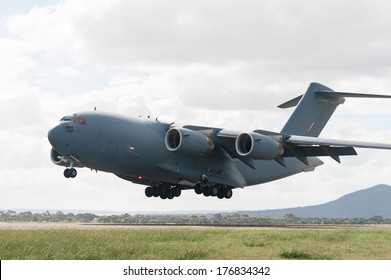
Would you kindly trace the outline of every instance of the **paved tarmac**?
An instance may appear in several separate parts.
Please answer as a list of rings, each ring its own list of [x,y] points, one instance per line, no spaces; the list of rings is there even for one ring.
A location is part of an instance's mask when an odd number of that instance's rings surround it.
[[[176,227],[189,228],[216,228],[218,227],[208,225],[204,226],[194,225],[196,226],[186,225],[140,225],[118,224],[94,224],[50,222],[45,223],[29,222],[24,223],[16,222],[8,223],[0,222],[0,230],[49,230],[68,229],[70,230],[75,229],[79,230],[104,229],[130,229],[153,228],[172,228]],[[238,227],[236,226],[228,227],[223,228],[250,229],[298,229],[342,229],[346,228],[377,229],[391,229],[391,224],[381,224],[379,225],[290,225],[267,227]]]

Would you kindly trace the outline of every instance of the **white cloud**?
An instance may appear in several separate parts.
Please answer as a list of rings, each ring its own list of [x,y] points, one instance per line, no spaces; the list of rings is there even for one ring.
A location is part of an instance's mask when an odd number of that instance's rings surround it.
[[[38,50],[37,46],[33,43],[26,41],[8,38],[0,38],[0,60],[1,64],[0,69],[0,88],[3,93],[12,85],[20,75],[36,67],[36,62],[29,57],[30,54]]]
[[[50,52],[54,51],[67,54],[81,61],[99,62],[106,65],[160,64],[219,63],[229,63],[238,61],[261,63],[272,70],[283,65],[290,72],[298,66],[307,71],[326,69],[334,71],[359,70],[371,71],[379,69],[379,64],[386,68],[391,58],[388,51],[390,38],[383,36],[391,21],[386,11],[389,5],[385,0],[372,3],[352,1],[248,1],[244,3],[240,1],[151,1],[79,1],[69,0],[53,6],[37,8],[25,15],[18,15],[9,20],[7,25],[10,30],[44,46]],[[338,59],[337,66],[335,62],[332,57]]]
[[[56,73],[62,76],[75,76],[79,74],[79,72],[76,68],[72,67],[60,67],[55,70]]]

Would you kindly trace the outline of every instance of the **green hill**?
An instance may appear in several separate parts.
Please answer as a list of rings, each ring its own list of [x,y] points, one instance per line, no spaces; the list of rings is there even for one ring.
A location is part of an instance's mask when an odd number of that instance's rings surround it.
[[[303,207],[280,209],[274,210],[252,211],[247,211],[237,212],[240,214],[246,214],[250,216],[278,217],[280,218],[287,214],[291,214],[301,218],[352,218],[370,218],[376,216],[381,216],[384,218],[391,218],[391,186],[385,185],[378,185],[373,187],[348,194],[343,196],[337,200],[328,202],[320,205]]]

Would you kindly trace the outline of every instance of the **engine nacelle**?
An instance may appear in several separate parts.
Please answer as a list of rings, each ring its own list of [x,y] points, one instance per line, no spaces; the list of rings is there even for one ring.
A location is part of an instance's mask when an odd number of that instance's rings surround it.
[[[63,166],[67,166],[68,162],[65,162],[62,155],[59,153],[53,148],[52,147],[50,154],[50,156],[51,160],[54,164]]]
[[[213,143],[207,136],[199,132],[183,128],[172,127],[168,130],[165,136],[165,142],[166,148],[170,151],[178,151],[191,154],[202,154],[210,151],[214,149]]]
[[[265,160],[272,160],[283,154],[283,150],[279,142],[271,136],[264,135],[257,133],[241,133],[237,138],[235,142],[235,147],[236,151],[240,156],[247,157],[254,159]]]

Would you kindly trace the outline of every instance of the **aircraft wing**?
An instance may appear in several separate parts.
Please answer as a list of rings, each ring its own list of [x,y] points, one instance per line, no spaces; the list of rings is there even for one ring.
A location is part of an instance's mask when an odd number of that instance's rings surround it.
[[[289,135],[261,130],[256,130],[252,132],[265,136],[271,137],[280,143],[283,150],[283,152],[280,156],[275,158],[277,162],[286,167],[284,158],[289,157],[295,157],[308,166],[308,157],[321,156],[329,156],[338,162],[340,162],[340,156],[357,155],[355,148],[389,149],[391,149],[391,144],[389,144],[344,140],[326,139],[315,137],[293,135]],[[235,131],[221,129],[216,135],[220,143],[227,152],[234,158],[238,158],[249,166],[255,169],[255,166],[252,158],[240,156],[235,149],[235,142],[240,133]]]
[[[355,141],[345,140],[325,139],[314,137],[291,135],[293,136],[288,136],[284,142],[284,150],[285,148],[284,157],[295,156],[300,160],[305,163],[307,162],[306,157],[311,156],[329,156],[338,162],[340,162],[339,156],[352,155],[357,155],[357,154],[354,148],[361,148],[384,149],[391,149],[391,144],[368,142]]]

